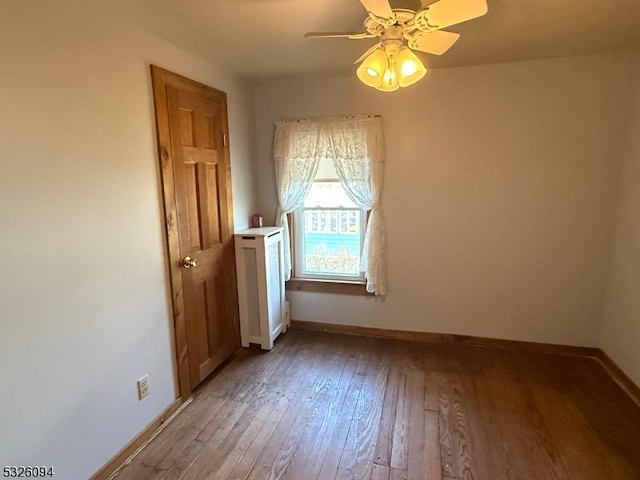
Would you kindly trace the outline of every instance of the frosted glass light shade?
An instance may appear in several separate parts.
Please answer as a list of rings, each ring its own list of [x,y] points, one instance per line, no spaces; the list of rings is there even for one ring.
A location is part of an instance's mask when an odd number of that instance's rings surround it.
[[[390,57],[389,67],[390,68],[386,69],[383,75],[383,81],[376,87],[377,89],[385,92],[389,92],[397,90],[400,86],[398,80],[398,73],[396,69],[396,63]]]
[[[356,70],[357,77],[366,85],[385,92],[392,92],[401,87],[407,87],[417,82],[426,75],[427,70],[416,55],[406,46],[397,46],[393,45],[386,47],[380,46],[368,55]]]
[[[365,84],[371,87],[377,88],[382,84],[384,75],[388,68],[389,61],[386,53],[384,49],[381,47],[376,49],[368,56],[365,59],[358,68],[356,72],[359,79]]]
[[[402,47],[397,55],[396,61],[398,82],[400,87],[406,87],[412,85],[417,82],[425,76],[427,72],[427,70],[416,55],[407,47]]]

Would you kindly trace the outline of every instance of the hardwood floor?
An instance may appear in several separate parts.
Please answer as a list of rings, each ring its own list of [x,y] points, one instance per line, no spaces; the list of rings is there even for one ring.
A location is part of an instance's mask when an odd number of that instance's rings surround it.
[[[640,410],[595,360],[579,357],[453,344],[436,344],[291,330],[278,340],[271,353],[253,349],[243,350],[202,385],[194,394],[194,401],[118,474],[116,480],[175,479],[265,479],[318,480],[347,479],[395,480],[404,479],[454,480],[640,479]]]

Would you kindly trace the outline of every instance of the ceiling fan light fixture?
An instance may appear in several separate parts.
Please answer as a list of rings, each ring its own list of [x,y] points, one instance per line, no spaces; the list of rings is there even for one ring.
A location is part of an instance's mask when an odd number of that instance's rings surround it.
[[[408,48],[403,46],[397,54],[396,63],[399,66],[398,71],[398,82],[400,87],[406,87],[414,84],[424,77],[428,71],[417,56]]]
[[[358,77],[365,85],[376,88],[383,82],[385,72],[388,68],[389,61],[385,50],[381,47],[375,49],[372,53],[368,55],[357,69],[356,74]]]
[[[356,72],[357,77],[366,85],[385,92],[392,92],[401,87],[406,87],[414,84],[426,75],[427,70],[417,56],[406,46],[386,45],[377,48],[367,56],[358,68]]]
[[[372,46],[357,59],[354,64],[361,63],[356,72],[358,78],[366,85],[382,91],[392,91],[415,84],[427,74],[427,70],[413,50],[435,55],[442,55],[452,47],[459,38],[460,34],[442,30],[444,28],[476,18],[487,13],[487,0],[395,0],[393,8],[388,0],[360,0],[368,15],[364,22],[365,32],[313,32],[305,34],[305,37],[320,37],[358,39],[380,37],[380,43]]]

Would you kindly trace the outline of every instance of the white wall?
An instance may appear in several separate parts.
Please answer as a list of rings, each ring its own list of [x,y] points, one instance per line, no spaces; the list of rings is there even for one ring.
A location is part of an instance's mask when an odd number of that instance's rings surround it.
[[[635,56],[635,81],[631,104],[632,111],[627,148],[621,182],[618,212],[608,289],[606,314],[602,330],[602,348],[630,377],[636,384],[640,386],[640,223],[639,219],[640,209],[640,53]]]
[[[597,346],[603,313],[606,275],[611,243],[619,168],[626,130],[626,107],[630,93],[632,73],[628,56],[594,56],[439,70],[417,85],[388,95],[361,85],[354,76],[321,80],[293,79],[260,83],[255,89],[261,209],[270,217],[275,214],[276,200],[271,158],[273,122],[277,120],[349,114],[382,114],[386,141],[386,174],[382,201],[387,223],[389,295],[384,299],[290,291],[293,319],[406,330],[453,333],[541,342]]]
[[[117,25],[117,19],[109,19],[108,6],[93,2],[9,1],[3,2],[0,17],[0,355],[0,465],[53,465],[58,479],[86,479],[111,458],[176,398],[176,389],[161,204],[149,66],[151,62],[228,92],[236,226],[244,229],[255,206],[255,176],[252,164],[254,127],[250,89],[202,61],[151,36]],[[137,399],[136,380],[148,372],[152,393],[140,403]]]

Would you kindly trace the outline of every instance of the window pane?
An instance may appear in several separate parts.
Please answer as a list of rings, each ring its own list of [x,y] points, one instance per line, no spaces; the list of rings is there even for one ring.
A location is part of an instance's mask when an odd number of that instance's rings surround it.
[[[304,205],[306,207],[344,207],[357,208],[357,206],[350,200],[339,181],[315,181],[308,195],[305,200]]]
[[[339,181],[320,180],[314,183],[301,209],[296,212],[298,240],[296,246],[296,275],[302,277],[330,279],[362,280],[359,268],[362,242],[361,225],[364,215],[360,209],[348,198]]]
[[[310,212],[312,216],[317,213],[321,218],[329,218],[329,229],[323,229],[319,231],[305,231],[303,249],[305,253],[303,260],[303,272],[331,275],[359,276],[359,259],[361,240],[358,232],[337,232],[337,225],[338,213],[348,213],[334,210],[315,210],[305,209],[305,218]],[[360,211],[348,211],[350,218],[359,219]]]

